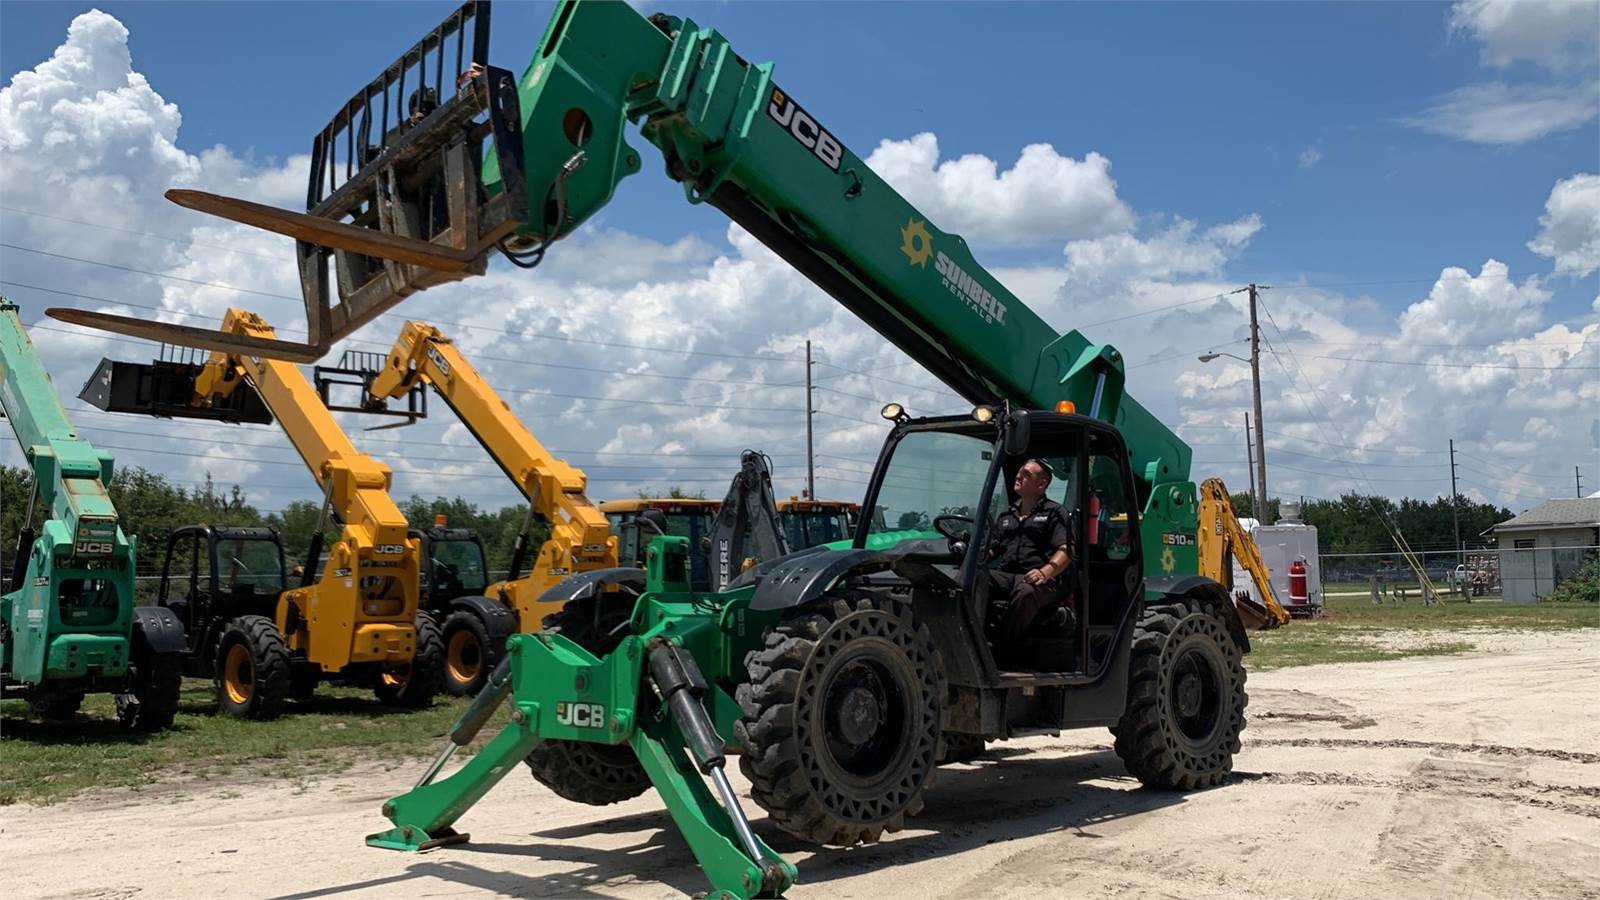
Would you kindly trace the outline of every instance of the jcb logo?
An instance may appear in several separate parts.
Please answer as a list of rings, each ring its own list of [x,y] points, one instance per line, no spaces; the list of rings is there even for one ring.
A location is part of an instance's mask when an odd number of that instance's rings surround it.
[[[841,143],[781,90],[774,88],[771,94],[768,110],[769,116],[781,126],[787,129],[795,140],[808,149],[820,160],[836,173],[841,169],[843,147]]]
[[[402,544],[386,544],[384,545],[375,545],[374,550],[375,555],[395,556],[402,555],[405,551],[405,546]]]
[[[427,356],[439,369],[443,375],[449,376],[452,368],[435,346],[429,345],[426,349]]]
[[[75,544],[74,549],[75,554],[81,556],[91,556],[110,555],[113,550],[113,544],[109,542],[89,541],[80,541]]]
[[[581,728],[604,728],[605,712],[603,705],[590,703],[558,702],[556,708],[556,719],[559,724]]]

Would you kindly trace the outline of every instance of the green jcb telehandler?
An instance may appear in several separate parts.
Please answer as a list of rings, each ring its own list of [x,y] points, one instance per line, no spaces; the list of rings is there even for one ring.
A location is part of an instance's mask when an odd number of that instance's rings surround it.
[[[0,297],[0,406],[26,457],[32,477],[21,530],[15,546],[7,591],[0,598],[0,694],[26,699],[34,716],[49,720],[71,719],[88,693],[114,693],[118,720],[132,730],[151,731],[170,727],[178,707],[185,635],[180,622],[164,608],[134,606],[135,544],[123,531],[107,490],[114,469],[111,454],[94,449],[69,423],[51,380],[20,321],[18,306]],[[34,529],[36,502],[44,508],[42,527]]]
[[[715,31],[670,15],[643,16],[624,3],[562,1],[521,79],[488,63],[488,4],[466,3],[347,103],[315,138],[306,213],[186,191],[168,194],[182,204],[297,237],[310,339],[241,343],[200,330],[67,309],[57,317],[126,334],[308,360],[414,292],[483,272],[495,251],[529,269],[608,202],[620,181],[642,169],[628,126],[653,145],[689,200],[719,209],[973,404],[970,415],[913,419],[896,403],[883,408],[889,427],[852,538],[763,561],[713,593],[689,588],[684,539],[658,535],[648,545],[644,594],[613,591],[603,569],[555,586],[547,596],[567,602],[539,634],[520,634],[415,788],[383,806],[392,827],[368,838],[376,846],[415,850],[463,840],[456,823],[519,760],[561,797],[607,805],[656,788],[719,897],[778,896],[797,873],[750,829],[724,771],[733,754],[773,825],[806,841],[843,845],[876,840],[917,813],[949,747],[1081,727],[1111,727],[1116,754],[1144,785],[1189,790],[1226,780],[1245,720],[1245,629],[1226,589],[1200,573],[1190,447],[1124,391],[1124,361],[1117,349],[1050,326],[977,263],[963,238],[939,230],[774,79],[771,64],[752,64]],[[991,644],[993,543],[1019,466],[1034,459],[1053,476],[1047,491],[1071,516],[1070,565],[1060,576],[1060,595],[1012,647]],[[512,720],[469,761],[446,775],[450,755],[505,701]]]

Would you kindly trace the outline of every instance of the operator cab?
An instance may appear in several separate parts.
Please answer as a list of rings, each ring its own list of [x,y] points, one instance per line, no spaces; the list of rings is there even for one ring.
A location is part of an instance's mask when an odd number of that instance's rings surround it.
[[[422,563],[419,584],[421,606],[426,609],[443,608],[451,600],[465,596],[482,596],[490,581],[485,552],[477,532],[466,528],[446,528],[442,524],[425,530],[411,529],[407,536],[420,542]]]
[[[224,624],[242,615],[275,616],[279,595],[287,589],[282,545],[275,528],[195,525],[180,527],[168,535],[156,604],[172,611],[184,627],[189,644],[191,661],[202,662],[209,657],[209,643],[215,639]],[[202,675],[206,674],[187,666],[185,674]]]
[[[1142,595],[1142,569],[1134,485],[1123,440],[1115,429],[1098,419],[1067,413],[1017,412],[1006,414],[980,406],[973,416],[911,419],[893,403],[884,415],[896,423],[884,446],[863,508],[874,511],[858,527],[853,546],[888,550],[899,556],[893,576],[910,579],[918,605],[931,617],[941,616],[942,596],[959,600],[946,611],[957,631],[976,636],[986,654],[976,681],[1025,682],[1045,674],[1091,679],[1104,672],[1116,646],[1115,639]],[[1007,564],[996,546],[996,522],[1017,499],[1012,487],[1018,469],[1029,459],[1040,461],[1052,475],[1044,496],[1062,505],[1070,525],[1070,563],[1057,577],[1058,593],[1036,616],[1016,647],[996,647],[986,638],[992,605],[999,601],[991,574]],[[1005,669],[996,665],[997,655],[1008,661]]]
[[[721,504],[717,501],[701,498],[641,498],[629,500],[605,501],[598,506],[610,524],[612,533],[618,537],[618,554],[621,566],[644,567],[644,552],[657,532],[652,526],[626,527],[637,523],[645,510],[658,510],[665,520],[663,532],[667,535],[689,538],[690,585],[694,591],[710,590],[711,568],[708,557],[710,536]]]

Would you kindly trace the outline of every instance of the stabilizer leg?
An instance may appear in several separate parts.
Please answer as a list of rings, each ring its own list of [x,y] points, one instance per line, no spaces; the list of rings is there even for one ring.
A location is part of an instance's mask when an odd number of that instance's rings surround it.
[[[538,703],[513,704],[510,723],[475,757],[455,773],[439,782],[433,781],[458,747],[469,744],[512,690],[511,662],[508,654],[491,673],[481,691],[453,725],[448,743],[412,790],[385,802],[382,812],[396,827],[367,836],[367,844],[380,848],[416,851],[467,841],[468,835],[455,832],[452,825],[543,740],[537,733]]]
[[[420,851],[447,844],[464,842],[468,835],[455,833],[452,826],[458,819],[512,770],[540,743],[541,737],[529,726],[534,717],[519,705],[511,722],[475,756],[457,771],[444,779],[419,786],[386,802],[382,812],[396,827],[367,836],[368,846],[409,851]]]
[[[795,882],[797,870],[757,837],[752,836],[762,855],[762,865],[750,859],[731,818],[707,788],[696,767],[683,748],[683,741],[663,722],[636,729],[630,743],[713,888],[712,897],[734,898],[777,897]]]

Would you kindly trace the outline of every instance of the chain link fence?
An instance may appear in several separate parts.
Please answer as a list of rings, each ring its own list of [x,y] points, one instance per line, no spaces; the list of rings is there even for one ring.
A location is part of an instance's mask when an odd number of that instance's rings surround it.
[[[1600,557],[1600,544],[1514,547],[1510,549],[1484,548],[1462,551],[1430,551],[1414,554],[1434,591],[1446,598],[1497,599],[1528,604],[1548,595],[1558,587],[1580,579],[1595,582],[1578,586],[1585,599],[1600,600],[1600,578],[1595,578],[1593,568],[1583,575],[1585,563]],[[1416,571],[1400,553],[1322,553],[1319,560],[1325,595],[1333,597],[1371,596],[1375,590],[1382,601],[1422,598],[1425,588]]]

